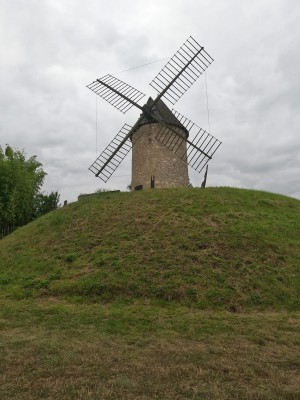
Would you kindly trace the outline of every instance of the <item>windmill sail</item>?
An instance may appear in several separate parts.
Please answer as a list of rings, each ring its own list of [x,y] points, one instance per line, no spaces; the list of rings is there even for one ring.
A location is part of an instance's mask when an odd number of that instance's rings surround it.
[[[161,127],[155,138],[180,158],[185,161],[194,169],[198,172],[201,172],[202,170],[210,160],[218,148],[222,144],[219,140],[176,111],[172,110],[173,114],[180,123],[189,133],[189,139],[184,139],[179,133],[181,128],[168,123],[168,121]],[[187,144],[186,151],[183,152],[181,144],[185,140]]]
[[[159,93],[158,98],[164,98],[169,101],[174,105],[179,99],[191,86],[214,60],[212,58],[204,49],[205,48],[200,45],[190,36],[188,39],[180,48],[165,66],[152,81],[150,85]]]
[[[95,175],[105,182],[109,179],[127,155],[130,150],[132,146],[129,137],[132,128],[129,124],[125,124],[114,138],[89,168]]]
[[[136,103],[140,100],[146,95],[131,86],[120,80],[110,75],[107,75],[99,79],[86,86],[91,90],[108,102],[124,114],[134,105],[139,108],[142,108]]]
[[[187,156],[188,165],[192,167],[195,170],[200,173],[207,164],[212,158],[212,157],[218,148],[221,144],[219,140],[201,128],[197,127],[199,130],[195,137],[194,137],[193,141],[187,141],[187,153],[186,158]]]

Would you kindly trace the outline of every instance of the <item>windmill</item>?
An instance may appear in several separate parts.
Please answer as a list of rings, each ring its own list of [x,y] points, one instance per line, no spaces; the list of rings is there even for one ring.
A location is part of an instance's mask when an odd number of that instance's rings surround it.
[[[94,174],[106,183],[132,148],[132,180],[131,187],[136,190],[144,188],[183,187],[189,185],[188,170],[188,164],[200,173],[207,164],[220,145],[220,141],[172,108],[172,112],[163,100],[165,100],[174,105],[179,99],[193,84],[213,61],[209,54],[190,36],[150,84],[158,93],[155,99],[150,98],[142,107],[139,102],[145,95],[136,89],[111,75],[106,75],[86,86],[123,113],[127,112],[133,105],[142,112],[136,123],[132,126],[125,123],[119,132],[89,168]]]

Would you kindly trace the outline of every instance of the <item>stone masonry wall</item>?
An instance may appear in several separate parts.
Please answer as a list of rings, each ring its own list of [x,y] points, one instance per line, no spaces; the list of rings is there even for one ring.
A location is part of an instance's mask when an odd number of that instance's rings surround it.
[[[158,123],[154,123],[141,126],[132,136],[132,141],[133,145],[132,150],[132,189],[142,184],[144,189],[151,188],[151,176],[155,176],[155,188],[187,187],[189,183],[187,162],[182,160],[159,141],[155,138],[162,126]],[[184,139],[180,144],[179,151],[182,154],[186,154],[186,143]],[[184,136],[185,134],[183,130],[180,130],[180,135]]]

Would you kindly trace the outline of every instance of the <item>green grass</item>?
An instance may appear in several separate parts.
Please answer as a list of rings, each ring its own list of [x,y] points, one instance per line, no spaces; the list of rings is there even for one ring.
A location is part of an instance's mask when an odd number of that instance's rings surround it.
[[[47,215],[19,230],[1,242],[1,283],[7,296],[18,299],[43,296],[77,298],[83,301],[112,301],[120,298],[129,300],[144,299],[167,301],[176,301],[203,309],[230,308],[240,310],[252,308],[269,309],[294,309],[299,307],[300,217],[300,201],[264,192],[223,188],[195,189],[162,190],[131,193],[104,193],[94,198],[88,198]]]
[[[157,304],[137,303],[129,305],[122,303],[98,304],[76,304],[54,299],[40,299],[40,301],[24,300],[18,302],[4,301],[1,318],[0,365],[1,369],[0,386],[1,399],[62,399],[66,400],[81,399],[252,399],[286,400],[299,399],[300,320],[298,312],[284,312],[232,313],[220,311],[203,311],[171,303],[163,307]]]
[[[87,198],[44,216],[0,241],[0,282],[1,292],[0,329],[0,367],[2,371],[0,385],[0,399],[31,399],[255,399],[264,400],[299,399],[300,320],[299,315],[300,201],[286,197],[259,191],[223,188],[139,191],[132,193],[104,193]]]

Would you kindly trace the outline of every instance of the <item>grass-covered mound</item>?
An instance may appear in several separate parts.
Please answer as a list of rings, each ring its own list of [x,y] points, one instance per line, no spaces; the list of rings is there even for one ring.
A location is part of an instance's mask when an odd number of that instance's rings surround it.
[[[299,400],[300,318],[297,293],[299,289],[300,227],[300,201],[264,192],[221,188],[158,190],[130,193],[105,193],[90,197],[51,213],[20,229],[0,241],[0,400],[6,400],[175,400]]]
[[[102,193],[94,197],[87,198],[51,213],[22,228],[0,241],[1,289],[6,297],[14,299],[48,296],[84,302],[143,299],[153,301],[179,302],[184,305],[192,305],[202,309],[224,308],[235,312],[249,308],[266,309],[296,309],[299,305],[299,298],[300,232],[300,201],[283,196],[259,191],[225,188],[152,190],[129,193]]]

